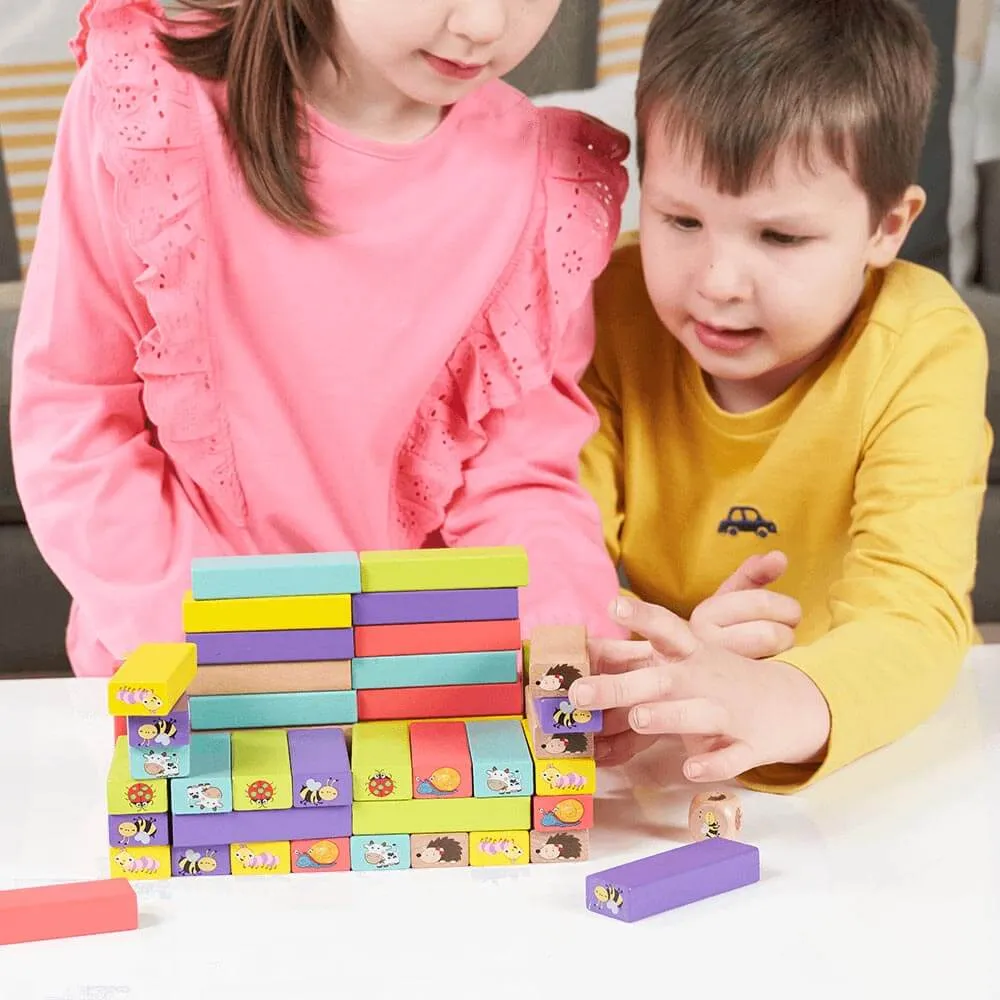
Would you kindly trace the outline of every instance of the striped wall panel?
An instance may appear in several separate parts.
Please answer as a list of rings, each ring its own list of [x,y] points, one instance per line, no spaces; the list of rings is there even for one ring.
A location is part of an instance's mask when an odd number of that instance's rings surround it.
[[[659,0],[601,0],[600,17],[598,29],[598,53],[597,78],[599,82],[617,75],[635,75],[638,71],[642,45],[648,24]]]
[[[71,61],[0,65],[0,140],[10,193],[22,268],[26,267],[33,249],[43,191],[52,155],[58,121],[63,101],[75,72],[75,64]]]

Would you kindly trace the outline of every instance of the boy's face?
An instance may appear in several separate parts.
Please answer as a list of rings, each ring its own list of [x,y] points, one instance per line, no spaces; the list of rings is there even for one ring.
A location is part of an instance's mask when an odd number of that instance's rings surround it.
[[[641,254],[647,288],[659,318],[706,374],[714,396],[723,408],[737,413],[755,409],[776,398],[828,348],[850,319],[863,289],[866,267],[886,267],[893,259],[923,203],[923,192],[913,187],[873,235],[868,199],[849,174],[816,148],[811,171],[789,150],[778,154],[771,177],[738,198],[723,194],[701,174],[700,165],[653,126],[647,139],[640,213]]]

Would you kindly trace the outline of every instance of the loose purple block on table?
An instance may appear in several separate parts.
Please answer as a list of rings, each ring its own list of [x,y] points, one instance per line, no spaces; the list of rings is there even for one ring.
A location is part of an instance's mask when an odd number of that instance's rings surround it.
[[[171,851],[172,874],[177,877],[227,875],[231,875],[231,854],[229,845],[214,845],[210,846],[186,847],[174,847]]]
[[[352,595],[352,622],[357,626],[399,624],[445,623],[450,622],[516,620],[519,614],[519,601],[517,588],[496,589],[383,592],[365,592]]]
[[[566,696],[534,698],[534,706],[541,731],[549,735],[571,733],[593,733],[600,732],[603,726],[603,710],[575,710]]]
[[[314,629],[238,632],[194,633],[186,635],[186,641],[196,644],[198,665],[346,660],[354,657],[354,628]]]
[[[288,729],[288,742],[293,788],[293,808],[328,807],[350,807],[352,800],[352,777],[344,732],[338,728],[320,728],[316,729]]]
[[[756,847],[721,838],[703,840],[592,874],[586,878],[586,905],[588,910],[625,922],[631,922],[757,882],[760,877],[759,851]]]
[[[172,821],[173,845],[177,847],[197,847],[208,844],[304,840],[346,837],[352,834],[352,808],[324,809],[291,809],[257,812],[236,812],[199,815],[174,815]]]
[[[180,711],[173,711],[162,717],[135,716],[126,718],[127,727],[128,745],[139,748],[147,748],[161,746],[165,748],[189,745],[191,736],[189,711],[185,709]]]
[[[109,833],[109,845],[116,847],[132,847],[167,846],[170,842],[169,814],[163,813],[141,815],[140,814],[122,814],[108,815]]]

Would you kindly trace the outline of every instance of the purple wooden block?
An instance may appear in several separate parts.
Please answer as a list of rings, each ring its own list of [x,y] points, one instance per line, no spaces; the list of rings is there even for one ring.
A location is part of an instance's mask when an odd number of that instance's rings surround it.
[[[757,882],[760,877],[759,851],[756,847],[721,838],[703,840],[592,874],[586,878],[586,905],[588,910],[626,922],[631,922]]]
[[[185,847],[174,847],[171,851],[172,874],[177,877],[231,875],[231,858],[229,845],[213,845],[211,846]]]
[[[601,731],[603,724],[603,710],[575,710],[566,696],[535,698],[534,704],[540,728],[543,733],[550,735],[570,733],[595,733]],[[582,721],[577,717],[581,711],[585,717]]]
[[[448,622],[513,620],[519,617],[519,601],[517,588],[500,589],[384,592],[365,592],[352,595],[352,619],[355,626],[397,624],[414,624]]]
[[[354,657],[354,628],[310,629],[201,633],[187,634],[186,641],[196,644],[198,665],[346,660]]]
[[[349,807],[352,801],[352,776],[344,732],[338,728],[317,728],[313,729],[289,729],[287,733],[293,786],[293,808],[326,807]]]
[[[126,718],[127,727],[128,745],[138,748],[175,747],[189,745],[191,732],[190,727],[190,712],[186,710],[174,711],[163,717],[152,717],[138,716]]]
[[[116,847],[145,846],[167,846],[170,841],[169,815],[165,813],[143,815],[137,814],[124,814],[108,815],[109,833],[109,845]]]
[[[336,838],[350,836],[352,832],[352,808],[324,809],[290,809],[282,810],[244,811],[199,815],[174,815],[172,821],[173,845],[179,847],[195,847],[206,844],[304,840]]]

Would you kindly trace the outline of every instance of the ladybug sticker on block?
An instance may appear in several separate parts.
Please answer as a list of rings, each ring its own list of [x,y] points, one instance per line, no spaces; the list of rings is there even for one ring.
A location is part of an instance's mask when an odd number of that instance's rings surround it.
[[[262,808],[266,807],[272,803],[275,794],[273,785],[269,782],[265,780],[257,780],[248,786],[247,791],[247,797],[254,804]]]
[[[377,798],[385,798],[391,795],[395,789],[395,783],[390,774],[380,771],[378,771],[370,777],[368,784],[368,790],[371,795]]]

